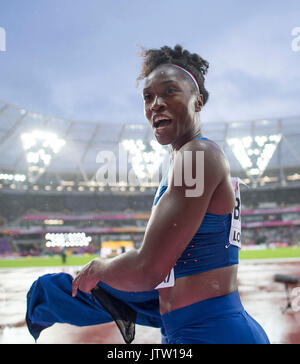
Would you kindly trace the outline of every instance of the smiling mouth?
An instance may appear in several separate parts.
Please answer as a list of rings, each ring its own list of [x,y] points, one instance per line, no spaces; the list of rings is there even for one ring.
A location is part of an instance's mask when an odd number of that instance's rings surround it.
[[[173,122],[172,121],[171,119],[161,119],[163,120],[159,120],[153,123],[154,128],[156,129],[164,127],[169,125]]]

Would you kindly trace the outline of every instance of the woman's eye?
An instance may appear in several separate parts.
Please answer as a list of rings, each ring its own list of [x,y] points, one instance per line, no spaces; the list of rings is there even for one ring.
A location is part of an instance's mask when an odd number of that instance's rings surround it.
[[[170,86],[167,90],[167,93],[172,93],[176,91],[175,88],[171,87]]]
[[[150,100],[151,96],[150,94],[144,94],[143,96],[144,100]]]

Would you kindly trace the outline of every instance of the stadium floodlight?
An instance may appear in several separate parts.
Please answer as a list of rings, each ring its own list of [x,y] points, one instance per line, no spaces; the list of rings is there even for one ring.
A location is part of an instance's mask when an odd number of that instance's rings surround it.
[[[261,178],[260,181],[262,183],[267,183],[276,182],[278,181],[278,177],[273,177],[265,176]]]
[[[247,153],[247,150],[246,150],[242,140],[238,138],[232,138],[227,140],[227,141],[231,148],[234,154],[240,163],[243,168],[249,170],[253,165],[251,160],[250,157],[252,154]],[[251,139],[251,144],[252,142],[252,137]]]
[[[142,180],[148,179],[152,179],[155,174],[158,170],[164,159],[167,152],[165,148],[160,145],[157,141],[153,140],[146,144],[140,139],[135,140],[133,139],[126,139],[121,142],[123,147],[129,154],[131,164],[134,172],[137,177]]]
[[[296,173],[292,174],[294,175],[289,175],[287,178],[287,180],[291,181],[295,181],[300,180],[300,174]]]
[[[92,238],[88,236],[84,233],[77,233],[47,233],[45,236],[46,241],[45,245],[49,248],[54,247],[85,247],[89,246],[89,245],[92,240]]]
[[[26,181],[26,177],[25,175],[17,174],[15,175],[14,176],[14,180],[17,182],[24,182]]]
[[[235,156],[244,170],[245,170],[248,176],[259,177],[263,174],[267,167],[282,137],[282,134],[276,134],[268,136],[263,135],[253,137],[249,136],[241,138],[231,138],[227,140],[227,142],[231,148]]]
[[[12,175],[14,174],[1,173],[0,176],[0,180],[9,181],[22,182],[26,181],[26,175],[18,174]]]
[[[34,181],[35,178],[45,172],[45,168],[49,165],[54,155],[58,153],[65,144],[64,140],[57,137],[55,133],[36,130],[30,133],[23,133],[21,136],[23,147],[26,153],[26,159],[29,165],[28,169],[29,175],[29,180]]]
[[[60,219],[46,219],[45,221],[44,219],[44,224],[47,225],[62,225],[64,224],[64,220]]]

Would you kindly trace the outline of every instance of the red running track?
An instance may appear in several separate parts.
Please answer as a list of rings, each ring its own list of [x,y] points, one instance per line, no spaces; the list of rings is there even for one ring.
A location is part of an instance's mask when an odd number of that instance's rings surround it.
[[[300,344],[300,285],[290,287],[292,308],[283,314],[281,309],[285,307],[287,300],[284,285],[274,281],[274,274],[283,274],[294,275],[300,278],[300,259],[287,259],[283,260],[273,260],[241,261],[238,274],[239,284],[239,290],[244,307],[264,328],[272,344]],[[59,267],[53,268],[34,268],[0,269],[0,344],[9,343],[35,343],[28,331],[24,320],[26,309],[26,294],[32,283],[41,275],[48,273],[55,273],[63,270]],[[37,343],[76,343],[121,344],[125,343],[114,323],[107,324],[88,327],[77,327],[65,324],[56,324],[50,328],[43,331]],[[160,330],[137,325],[134,344],[160,344]],[[79,267],[64,267],[63,271],[73,274]]]

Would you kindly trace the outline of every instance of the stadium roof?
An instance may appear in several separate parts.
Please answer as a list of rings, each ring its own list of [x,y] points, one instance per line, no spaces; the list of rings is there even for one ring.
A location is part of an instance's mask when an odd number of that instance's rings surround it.
[[[111,151],[118,158],[119,144],[129,140],[140,141],[142,151],[154,152],[158,151],[149,143],[154,140],[151,129],[147,123],[142,120],[140,124],[99,122],[79,121],[69,120],[36,113],[0,100],[0,185],[5,175],[23,175],[28,177],[29,169],[33,164],[38,152],[32,148],[34,136],[33,132],[46,133],[51,133],[53,142],[53,133],[58,141],[63,141],[56,152],[44,152],[45,163],[33,182],[37,184],[40,179],[50,175],[55,175],[58,181],[64,180],[68,175],[77,180],[87,181],[93,179],[99,167],[98,153],[102,151]],[[235,174],[253,181],[264,176],[286,182],[300,179],[300,155],[299,151],[300,139],[300,116],[275,119],[208,123],[203,123],[202,127],[204,135],[219,144],[224,150],[229,159],[231,169]],[[25,149],[24,140],[29,144]],[[28,158],[29,152],[34,153]],[[21,177],[18,182],[24,182]],[[39,143],[43,144],[44,140],[40,140]],[[40,152],[42,147],[37,146]]]

